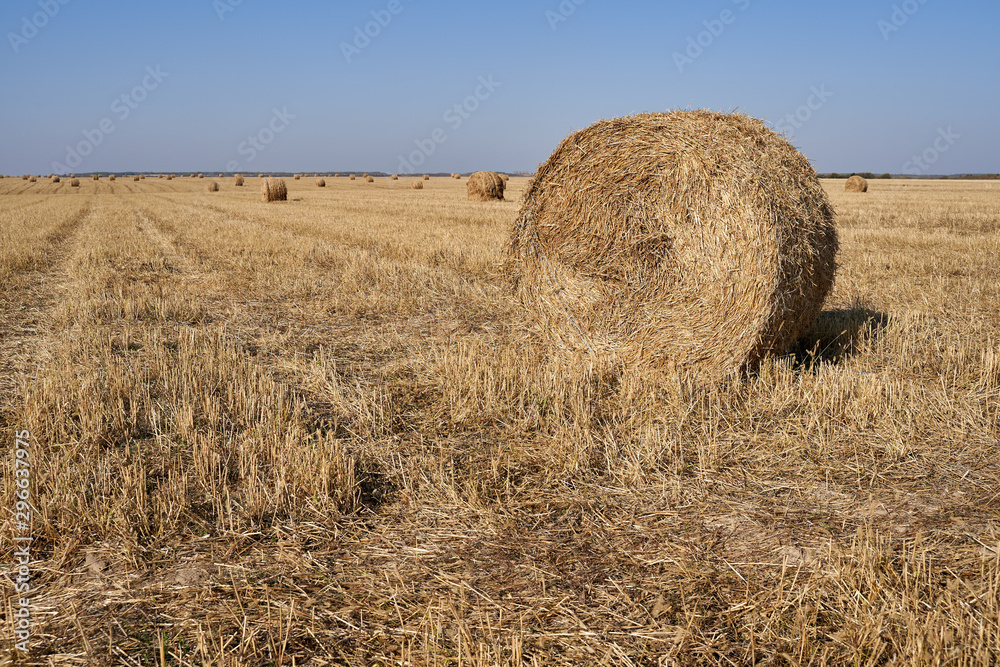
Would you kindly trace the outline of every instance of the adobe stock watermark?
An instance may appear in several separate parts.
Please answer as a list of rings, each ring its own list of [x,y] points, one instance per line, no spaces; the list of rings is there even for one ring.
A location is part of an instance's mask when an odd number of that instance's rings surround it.
[[[809,95],[804,104],[800,105],[795,111],[786,115],[773,124],[776,131],[786,136],[791,136],[794,130],[800,129],[811,120],[818,111],[833,97],[834,93],[828,90],[825,84],[818,86],[811,86]]]
[[[445,110],[442,116],[444,122],[452,132],[459,130],[465,122],[480,108],[481,104],[489,99],[502,84],[494,80],[492,74],[485,77],[481,76],[478,80],[479,84],[471,95]],[[447,142],[449,137],[444,127],[438,127],[432,131],[428,137],[415,140],[416,149],[407,156],[400,154],[399,173],[413,173],[431,157],[441,145]]]
[[[112,117],[105,117],[98,122],[96,128],[82,131],[84,139],[73,146],[67,144],[65,163],[52,162],[53,173],[63,175],[75,170],[110,135],[116,131],[117,127]],[[146,74],[138,85],[114,99],[110,106],[110,111],[119,122],[124,122],[148,97],[151,92],[157,89],[169,75],[158,64],[155,68],[151,66],[146,66]]]
[[[910,160],[903,164],[901,171],[906,174],[917,176],[927,174],[935,163],[940,159],[941,155],[949,151],[962,136],[953,131],[952,126],[945,128],[938,127],[938,135],[931,144],[922,153],[912,156]]]
[[[354,35],[352,42],[341,41],[340,48],[348,65],[373,43],[392,22],[394,18],[403,12],[405,8],[400,0],[390,0],[384,9],[371,11],[372,20],[361,26],[355,26]]]
[[[41,11],[35,12],[32,16],[23,16],[19,32],[8,32],[8,39],[15,54],[18,54],[22,46],[27,45],[60,11],[62,6],[68,4],[71,0],[41,0],[37,3]]]
[[[563,0],[555,10],[550,9],[545,12],[545,16],[553,32],[557,30],[560,24],[566,22],[576,11],[578,7],[586,2],[586,0]]]
[[[225,20],[226,15],[235,11],[235,8],[241,4],[243,0],[213,0],[213,7],[220,21],[221,22]]]
[[[28,642],[31,632],[31,602],[30,598],[31,558],[30,548],[31,540],[31,495],[30,490],[31,468],[28,449],[31,434],[25,430],[15,433],[14,477],[15,481],[15,534],[13,538],[16,548],[14,552],[17,562],[15,585],[15,592],[19,597],[12,599],[12,605],[15,609],[13,625],[16,637],[15,650],[27,654],[29,650]]]
[[[682,51],[675,51],[672,56],[679,73],[683,74],[686,67],[692,65],[699,58],[722,36],[728,26],[734,25],[739,15],[731,9],[724,9],[717,18],[703,21],[702,23],[705,29],[692,36],[688,36],[686,48]],[[751,5],[751,0],[730,0],[741,12],[745,12]]]
[[[880,19],[876,24],[883,37],[884,41],[888,42],[892,34],[899,31],[910,19],[913,16],[918,13],[922,5],[926,4],[929,0],[906,0],[900,4],[894,4],[889,19]]]
[[[273,108],[271,117],[267,124],[256,133],[247,136],[246,140],[239,144],[237,151],[246,160],[231,160],[226,165],[226,171],[231,172],[238,171],[241,164],[249,164],[274,141],[277,136],[287,129],[290,123],[296,116],[288,112],[287,107],[281,109]]]

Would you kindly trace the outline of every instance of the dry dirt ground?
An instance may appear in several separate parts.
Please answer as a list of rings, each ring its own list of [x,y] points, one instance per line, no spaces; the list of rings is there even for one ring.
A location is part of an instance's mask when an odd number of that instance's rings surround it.
[[[414,192],[410,180],[328,178],[324,189],[311,176],[287,181],[290,201],[263,205],[255,176],[238,188],[230,178],[120,179],[0,180],[0,434],[4,441],[0,557],[0,664],[247,665],[846,665],[997,665],[1000,650],[1000,183],[875,180],[868,194],[846,194],[841,181],[825,181],[837,211],[842,247],[837,284],[815,329],[790,356],[769,360],[755,377],[706,389],[553,355],[521,322],[497,272],[501,249],[527,181],[514,178],[505,203],[468,203],[464,181],[436,177]],[[15,639],[15,432],[30,430],[32,636],[29,655],[9,654]]]

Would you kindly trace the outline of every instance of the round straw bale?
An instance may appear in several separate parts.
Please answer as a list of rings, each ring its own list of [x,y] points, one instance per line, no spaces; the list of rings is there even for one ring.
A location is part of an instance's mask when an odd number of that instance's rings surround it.
[[[109,181],[114,181],[116,180],[116,176],[113,174],[112,174],[108,176]],[[99,177],[98,177],[93,180],[99,180]]]
[[[353,180],[352,181],[356,180],[356,176],[353,174],[352,173],[349,177],[349,180]]]
[[[32,176],[28,179],[29,181],[29,182],[33,183],[37,182],[37,178],[36,176]]]
[[[411,188],[415,190],[420,190],[424,189],[424,184],[422,180],[416,180],[411,183]]]
[[[602,121],[565,139],[531,181],[505,251],[504,274],[531,319],[552,342],[641,369],[674,370],[698,379],[715,380],[755,369],[766,354],[781,354],[812,326],[833,283],[838,242],[832,209],[809,161],[760,121],[747,116],[706,111],[672,111]]]
[[[370,176],[366,176],[365,179],[367,183],[372,183],[375,181],[374,177]]]
[[[299,180],[301,179],[301,175],[300,174],[296,174],[293,176],[293,180]]]
[[[138,176],[133,176],[133,180],[134,182],[138,182],[140,181],[140,177]]]
[[[430,180],[430,176],[428,174],[424,174],[422,178],[423,178],[424,181],[426,181]]]
[[[326,187],[326,183],[325,179],[319,178],[321,179],[316,180],[316,185],[321,188]]]
[[[239,187],[244,186],[244,181],[245,181],[244,177],[240,174],[236,174],[234,177],[234,186]]]
[[[171,174],[166,176],[166,180],[173,180],[174,176]]]
[[[211,192],[217,192],[219,191],[219,187],[217,183],[218,182],[212,181],[208,184],[208,191]]]
[[[79,179],[75,178],[72,178],[69,183],[70,187],[80,187],[80,183]]]
[[[397,174],[393,174],[390,176],[390,180],[397,181],[399,180],[399,178]]]
[[[61,180],[59,176],[57,175],[53,175],[52,178],[52,182],[55,183],[60,183]]]
[[[262,200],[266,203],[276,201],[287,201],[287,189],[284,180],[280,179],[273,179],[269,178],[263,180],[261,184]]]
[[[867,193],[868,189],[868,181],[862,177],[857,175],[853,175],[845,182],[845,192]]]
[[[505,183],[499,174],[489,171],[480,171],[472,174],[467,181],[467,191],[469,200],[484,201],[502,201],[504,197]]]

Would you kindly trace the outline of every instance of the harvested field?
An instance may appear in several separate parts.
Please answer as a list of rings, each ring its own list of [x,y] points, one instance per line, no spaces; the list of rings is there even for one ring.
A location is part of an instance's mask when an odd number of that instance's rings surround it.
[[[822,181],[834,209],[841,248],[837,281],[816,324],[787,357],[768,357],[750,378],[720,386],[657,385],[641,374],[558,354],[523,329],[498,269],[528,178],[510,178],[504,202],[468,202],[466,182],[442,176],[414,194],[409,182],[380,179],[369,188],[331,177],[325,188],[289,178],[287,203],[266,205],[254,188],[225,187],[211,194],[199,179],[82,180],[77,188],[48,180],[0,179],[0,424],[5,442],[4,502],[14,508],[14,434],[27,429],[31,464],[33,652],[27,664],[541,665],[998,664],[1000,642],[1000,183],[883,180],[863,198],[845,193],[843,180]],[[15,546],[0,541],[5,610],[14,605]],[[0,640],[10,646],[14,628],[6,610]],[[15,513],[8,511],[0,530],[11,536]]]

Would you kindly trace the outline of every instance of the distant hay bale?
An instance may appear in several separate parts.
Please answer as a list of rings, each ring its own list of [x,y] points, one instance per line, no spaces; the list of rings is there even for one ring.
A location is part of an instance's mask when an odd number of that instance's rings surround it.
[[[134,182],[138,182],[140,181],[140,177],[138,176],[133,176],[133,180]]]
[[[321,179],[316,180],[316,185],[319,187],[326,187],[326,183],[325,179],[319,178]]]
[[[224,174],[220,173],[218,176],[218,178],[224,178]]]
[[[219,187],[217,183],[218,182],[212,181],[208,184],[208,192],[217,192],[219,191]]]
[[[145,180],[146,178],[146,176],[144,175],[140,175],[140,180]]]
[[[467,181],[467,189],[468,199],[478,201],[502,201],[504,197],[505,183],[499,174],[489,171],[480,171],[472,174]]]
[[[22,175],[22,180],[27,181],[29,180],[29,176],[27,175]]]
[[[855,175],[846,180],[845,187],[845,192],[864,193],[868,191],[868,181],[861,176]]]
[[[390,180],[394,181],[398,181],[399,179],[398,175],[397,174],[393,174],[390,176]]]
[[[260,178],[264,178],[264,175],[262,174],[258,174],[257,177]]]
[[[375,181],[374,177],[370,176],[366,176],[365,180],[369,183],[373,183]]]
[[[197,178],[202,179],[204,178],[204,174],[200,173],[199,173],[197,177]]]
[[[349,180],[353,181],[356,180],[356,176],[353,174],[352,173],[349,177]]]
[[[60,183],[61,178],[57,175],[53,175],[52,178],[52,182],[55,183]]]
[[[462,176],[461,175],[456,173],[452,175],[454,179],[459,180],[461,180]]]
[[[675,370],[687,376],[710,381],[753,370],[767,354],[781,354],[812,326],[833,283],[838,242],[833,211],[809,161],[762,122],[743,115],[698,111],[676,111],[605,120],[568,137],[539,169],[526,194],[505,250],[503,271],[515,296],[522,302],[530,322],[559,347],[580,350],[639,369]]]
[[[293,177],[294,180],[299,180],[301,179],[301,175],[299,174],[295,174]]]
[[[100,179],[100,175],[98,174],[93,174],[91,178],[95,181],[99,181]],[[109,176],[109,178],[113,178],[113,174],[112,176]]]
[[[284,180],[268,178],[263,180],[261,184],[262,199],[265,203],[277,201],[287,201],[287,188]]]
[[[420,190],[424,189],[424,184],[422,180],[416,180],[411,183],[411,188],[415,190]]]
[[[70,187],[80,187],[80,183],[79,179],[75,178],[72,178],[69,183]]]
[[[422,177],[423,180],[426,181],[430,180],[430,176],[428,174],[424,174]]]
[[[110,181],[114,181],[116,180],[116,176],[113,174],[108,176],[109,180]],[[98,177],[93,180],[99,180],[99,177]]]
[[[37,182],[37,177],[33,176],[32,176],[28,179],[29,181],[29,182],[33,183]]]
[[[166,176],[166,180],[173,180],[174,176],[171,174]]]
[[[244,177],[240,174],[236,174],[234,177],[234,186],[239,187],[244,187]]]

